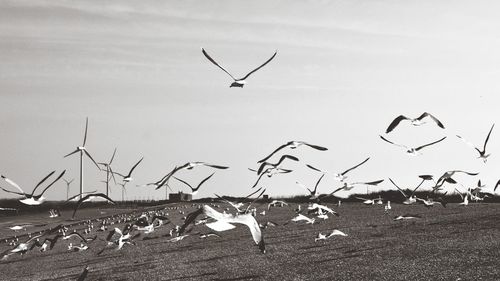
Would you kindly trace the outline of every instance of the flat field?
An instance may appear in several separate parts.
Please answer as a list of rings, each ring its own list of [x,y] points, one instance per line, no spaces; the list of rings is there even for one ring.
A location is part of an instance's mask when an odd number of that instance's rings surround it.
[[[270,221],[280,224],[263,230],[267,252],[263,255],[254,243],[246,226],[238,224],[235,229],[220,233],[221,237],[198,238],[197,232],[211,232],[204,224],[195,226],[191,236],[173,244],[166,235],[173,226],[182,224],[182,217],[195,209],[191,203],[166,205],[172,223],[161,227],[151,234],[143,235],[136,240],[136,245],[125,245],[122,250],[108,249],[97,255],[106,245],[104,239],[109,231],[97,232],[98,239],[90,243],[88,251],[72,252],[67,250],[68,240],[59,240],[52,250],[41,252],[35,249],[23,255],[13,255],[0,263],[0,280],[76,280],[86,264],[90,267],[87,280],[500,280],[500,204],[491,203],[473,204],[465,207],[450,203],[447,208],[437,206],[428,209],[422,205],[409,206],[394,204],[389,214],[385,214],[383,205],[366,206],[360,203],[346,203],[339,207],[330,204],[340,215],[312,224],[289,222],[295,214],[296,203],[288,207],[267,209],[267,205],[258,206],[258,212],[266,210],[266,215],[257,215],[257,221],[263,223]],[[27,228],[32,231],[60,224],[72,224],[66,219],[71,216],[71,212],[63,212],[61,218],[49,219],[47,213],[25,216],[2,217],[0,221],[0,237],[11,237],[14,233],[6,227],[22,223],[43,224],[49,225]],[[133,212],[139,215],[141,210],[119,209],[81,209],[76,216],[80,220]],[[319,232],[326,234],[337,228],[346,233],[347,237],[336,236],[327,240],[314,241]],[[419,214],[421,219],[403,221],[393,221],[394,215]],[[11,249],[2,239],[0,251]],[[109,228],[123,227],[123,224],[115,224]]]

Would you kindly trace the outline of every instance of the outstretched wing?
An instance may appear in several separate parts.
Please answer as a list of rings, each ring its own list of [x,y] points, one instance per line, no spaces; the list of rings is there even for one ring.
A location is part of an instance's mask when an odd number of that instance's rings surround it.
[[[267,64],[272,60],[274,59],[274,58],[277,54],[277,49],[274,54],[264,63],[260,66],[250,72],[244,77],[239,80],[244,80],[246,79],[252,74],[258,70],[263,67]]]
[[[277,152],[282,149],[290,145],[290,142],[287,143],[280,146],[276,149],[273,152],[263,159],[260,160],[256,163],[262,163],[266,161],[271,157]]]
[[[395,143],[391,141],[390,141],[382,136],[383,135],[379,135],[381,139],[391,144],[401,147],[407,148],[407,146]]]
[[[6,192],[15,194],[23,196],[25,196],[25,193],[21,193],[13,191],[11,191],[7,190],[2,187],[0,187],[0,189],[1,189]]]
[[[94,194],[89,194],[80,199],[77,203],[74,209],[74,211],[72,217],[73,219],[78,209],[81,205],[84,202],[92,197],[100,197],[105,199],[109,202],[113,204],[115,204],[115,202],[110,198],[104,194],[102,193],[98,193]]]
[[[202,180],[195,189],[192,189],[193,191],[194,192],[198,190],[201,186],[215,174],[215,172],[213,173],[209,176]]]
[[[131,169],[128,174],[128,177],[130,177],[135,168],[140,164],[144,157],[142,157]]]
[[[225,68],[220,65],[213,59],[212,59],[204,49],[205,48],[202,48],[202,52],[207,59],[222,70],[230,76],[233,80],[238,80],[234,78]]]
[[[370,158],[369,156],[368,158],[367,158],[363,161],[355,166],[352,167],[341,173],[341,175],[344,175],[350,171],[357,168],[358,167],[367,162]]]
[[[440,142],[447,138],[446,136],[436,141],[420,146],[414,149],[417,151],[418,151],[423,148],[429,146]]]
[[[403,120],[408,120],[409,118],[403,115],[399,115],[401,116],[396,117],[390,124],[386,130],[386,134],[390,132]]]
[[[329,150],[325,147],[324,147],[316,145],[311,144],[304,142],[301,143],[317,150],[324,151]]]
[[[38,196],[42,196],[48,188],[49,188],[54,184],[60,179],[62,178],[66,171],[65,169],[58,177],[43,190]],[[32,195],[33,197],[34,192],[33,190]]]
[[[389,177],[390,182],[402,193],[405,198],[406,198],[408,197],[400,187],[390,178]]]
[[[417,120],[421,120],[426,117],[430,117],[439,127],[443,129],[445,128],[443,124],[435,117],[431,114],[427,112],[424,112],[422,115],[417,118]]]
[[[18,184],[3,175],[1,175],[1,178],[6,182],[12,186],[16,188],[23,194],[20,195],[24,195],[25,193]]]
[[[483,147],[483,151],[481,152],[485,153],[486,149],[486,146],[490,137],[492,131],[495,125],[496,124],[493,124],[488,134]]]

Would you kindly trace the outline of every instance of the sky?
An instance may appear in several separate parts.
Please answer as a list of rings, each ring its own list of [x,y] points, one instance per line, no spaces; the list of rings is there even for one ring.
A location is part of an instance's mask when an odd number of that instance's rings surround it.
[[[320,175],[304,166],[309,164],[331,172],[340,172],[370,157],[366,164],[348,174],[350,182],[386,179],[380,186],[369,190],[391,189],[390,177],[403,188],[417,186],[420,174],[440,175],[446,171],[458,169],[481,173],[476,177],[456,176],[464,186],[472,186],[480,178],[491,190],[499,177],[500,133],[494,130],[487,148],[493,154],[485,165],[475,151],[457,138],[458,134],[480,147],[492,124],[498,121],[500,61],[500,21],[497,1],[284,1],[278,0],[236,1],[0,1],[0,172],[29,191],[52,170],[67,170],[65,179],[76,178],[69,194],[77,194],[79,161],[77,156],[62,158],[82,142],[86,116],[89,120],[87,148],[97,161],[108,161],[116,146],[117,152],[113,165],[114,170],[125,173],[143,156],[145,160],[138,166],[127,189],[127,199],[164,199],[165,191],[135,186],[157,181],[176,166],[191,161],[201,161],[231,167],[226,170],[219,170],[200,190],[196,197],[219,195],[243,196],[250,193],[257,176],[247,168],[257,168],[257,161],[291,139],[328,147],[324,152],[305,147],[283,151],[298,156],[300,163],[285,163],[282,167],[293,169],[292,173],[263,179],[260,185],[271,196],[307,194],[296,182],[312,187]],[[444,131],[431,123],[418,127],[403,123],[386,137],[395,142],[417,146],[448,136],[445,141],[422,150],[423,154],[416,157],[406,155],[403,149],[384,142],[379,138],[393,119],[401,114],[416,118],[426,110],[444,122]],[[265,61],[278,49],[276,58],[249,78],[244,88],[230,88],[231,78],[206,59],[201,52],[201,47],[238,78]],[[104,191],[105,173],[99,171],[85,158],[85,190]],[[212,169],[201,167],[177,175],[194,185],[212,173]],[[66,185],[61,180],[44,195],[50,200],[66,199]],[[341,185],[328,173],[319,186],[319,192],[329,193]],[[111,198],[121,199],[120,187],[112,185]],[[171,181],[173,190],[190,191],[178,182]],[[366,187],[358,187],[353,192],[366,192]],[[10,194],[2,192],[0,197],[11,198]]]

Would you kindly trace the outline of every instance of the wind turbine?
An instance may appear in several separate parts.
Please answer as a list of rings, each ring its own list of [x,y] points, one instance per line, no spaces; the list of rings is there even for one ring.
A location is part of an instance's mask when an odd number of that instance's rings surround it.
[[[122,202],[126,201],[124,199],[124,195],[126,192],[125,185],[126,187],[127,182],[122,182],[124,183],[118,183],[118,186],[119,184],[122,188]]]
[[[69,190],[71,183],[75,180],[73,179],[69,181],[63,178],[63,179],[65,182],[67,186],[67,201],[69,197]]]
[[[114,159],[116,152],[117,149],[115,148],[112,156],[109,162],[108,163],[100,162],[98,163],[106,168],[106,182],[105,180],[106,186],[106,196],[110,197],[109,196],[109,187],[110,173],[113,180],[116,185],[116,179],[115,181],[114,173],[111,167],[111,164]]]
[[[99,166],[86,149],[85,145],[86,143],[88,127],[88,116],[86,119],[86,124],[84,138],[82,146],[78,146],[75,151],[71,152],[63,157],[65,158],[78,152],[80,152],[80,199],[82,198],[83,188],[83,158],[84,154],[91,159],[91,160],[96,166],[99,170],[101,170]]]

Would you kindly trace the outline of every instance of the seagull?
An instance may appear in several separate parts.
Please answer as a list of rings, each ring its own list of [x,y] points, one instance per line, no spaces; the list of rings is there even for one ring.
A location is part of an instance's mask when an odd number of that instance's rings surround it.
[[[361,197],[355,197],[355,198],[363,201],[362,203],[366,205],[373,205],[378,201],[376,200],[381,200],[381,198],[380,197],[376,199],[368,199]]]
[[[308,224],[314,224],[315,220],[313,217],[312,219],[305,216],[301,214],[298,214],[297,216],[291,219],[291,221],[297,222],[300,221],[305,221],[307,225]]]
[[[317,150],[324,151],[328,150],[327,148],[316,145],[311,144],[301,141],[291,141],[287,143],[282,145],[275,150],[269,155],[263,159],[258,161],[257,163],[262,163],[266,161],[271,157],[277,152],[284,148],[288,147],[291,149],[295,149],[303,145],[305,145]]]
[[[444,137],[438,140],[415,148],[406,146],[407,145],[403,145],[392,142],[380,135],[379,135],[381,139],[391,144],[407,149],[406,153],[410,155],[414,156],[419,154],[419,150],[426,147],[440,142],[447,138],[448,137]]]
[[[322,175],[318,180],[315,185],[314,190],[310,190],[310,189],[299,182],[297,180],[296,184],[297,184],[303,188],[308,190],[310,192],[310,196],[309,199],[313,199],[317,198],[316,194],[317,192],[317,188],[318,186],[325,174],[322,174]]]
[[[370,158],[371,157],[369,157],[365,159],[365,160],[358,164],[348,169],[341,173],[335,173],[334,175],[334,179],[340,182],[344,182],[347,178],[346,174],[350,171],[353,170],[367,162]],[[306,164],[307,168],[308,166],[309,168],[319,172],[326,173],[326,172],[312,166],[313,165]]]
[[[418,215],[405,214],[405,215],[396,216],[393,220],[395,221],[400,220],[406,220],[415,219],[419,219],[422,217]]]
[[[87,155],[99,170],[101,170],[98,164],[92,157],[88,151],[87,151],[85,146],[87,137],[88,125],[88,116],[86,119],[86,124],[84,138],[82,146],[78,146],[73,152],[69,153],[63,157],[65,158],[78,152],[81,152],[81,157],[83,157],[83,153]]]
[[[207,59],[226,73],[235,81],[229,86],[232,87],[238,87],[242,88],[246,83],[246,79],[252,74],[267,64],[277,55],[277,51],[273,54],[271,58],[261,65],[247,74],[247,75],[242,78],[237,79],[232,75],[223,67],[216,62],[215,60],[210,57],[206,51],[202,48],[202,52]]]
[[[456,136],[459,138],[467,144],[475,149],[479,154],[478,158],[481,158],[485,164],[487,162],[487,158],[491,155],[490,154],[486,154],[486,146],[490,137],[492,131],[495,125],[496,124],[493,124],[485,140],[483,147],[483,149],[481,150],[476,147],[471,143],[465,140],[465,139],[458,135]]]
[[[344,185],[340,188],[336,189],[335,191],[330,194],[331,195],[336,192],[343,189],[347,191],[348,191],[354,188],[356,184],[357,185],[370,185],[375,186],[383,182],[385,180],[381,179],[383,180],[378,180],[370,182],[358,182],[350,183],[344,182]]]
[[[235,203],[228,200],[216,194],[213,195],[215,195],[220,199],[224,201],[229,204],[236,209],[238,213],[244,213],[246,212],[240,209],[241,208],[244,206],[244,201],[253,195],[257,193],[263,189],[261,188],[260,188],[253,192],[241,200]],[[257,198],[256,200],[264,193],[266,189],[264,189]],[[248,206],[249,207],[251,204]],[[247,209],[248,211],[248,208]]]
[[[434,206],[434,204],[438,203],[440,204],[444,207],[446,207],[446,203],[441,199],[438,201],[439,200],[434,201],[432,198],[422,199],[417,197],[416,200],[423,203],[424,205],[425,206],[429,208]]]
[[[56,172],[54,171],[51,172],[36,185],[31,194],[28,194],[23,191],[20,186],[13,181],[9,179],[3,175],[0,177],[12,186],[16,188],[22,192],[9,191],[1,187],[0,188],[6,192],[24,196],[25,198],[18,200],[22,203],[28,205],[39,205],[43,203],[46,199],[43,195],[47,190],[61,178],[62,178],[66,171],[65,169],[63,172],[38,195],[34,195],[37,188],[51,176]]]
[[[410,118],[403,115],[401,115],[397,117],[393,120],[389,126],[386,131],[386,134],[392,131],[401,121],[406,120],[410,120],[411,124],[415,126],[419,126],[426,123],[422,121],[425,117],[430,117],[439,127],[443,129],[445,128],[443,124],[435,117],[429,113],[425,112],[416,118]]]
[[[168,185],[168,182],[171,177],[176,173],[181,170],[184,169],[190,170],[197,166],[205,166],[217,169],[227,169],[230,167],[217,165],[210,164],[203,162],[189,162],[181,166],[177,166],[160,181],[162,182],[151,184],[153,185],[157,185],[156,189],[160,188],[164,185]]]
[[[110,198],[104,194],[102,193],[92,193],[94,194],[89,194],[83,197],[76,203],[73,214],[72,213],[72,218],[73,220],[78,209],[83,203],[92,199],[93,198],[99,197],[103,198],[109,202],[113,204],[115,204],[115,202]]]
[[[216,237],[220,238],[221,236],[213,232],[209,232],[211,233],[202,233],[199,235],[200,239],[204,239],[210,237]]]
[[[258,176],[259,175],[263,172],[267,164],[267,166],[271,166],[275,168],[279,166],[285,159],[289,159],[294,161],[298,161],[300,160],[296,157],[291,155],[283,155],[278,162],[274,164],[273,163],[265,162],[267,161],[262,162],[257,171]]]
[[[184,225],[179,229],[179,234],[182,235],[184,231],[189,224],[193,223],[198,216],[202,214],[217,221],[211,223],[207,223],[206,226],[214,230],[219,232],[229,230],[235,228],[233,223],[246,225],[249,229],[252,235],[254,241],[258,246],[261,252],[265,254],[265,243],[259,225],[253,216],[249,214],[234,215],[221,213],[215,210],[207,205],[203,205],[201,208],[194,212],[189,214],[186,218]]]
[[[255,188],[263,176],[266,175],[270,178],[271,177],[274,175],[279,174],[283,174],[292,172],[293,170],[279,168],[277,167],[268,167],[270,168],[266,168],[260,175],[252,187],[253,188]]]
[[[334,236],[349,236],[343,232],[336,229],[329,234],[330,235],[326,235],[319,233],[318,232],[318,236],[315,238],[315,242],[319,241],[320,240],[325,240]]]
[[[475,176],[479,174],[479,173],[468,172],[460,170],[452,170],[446,172],[440,177],[436,183],[435,189],[439,188],[441,186],[446,182],[453,184],[454,184],[458,183],[451,177],[456,173],[463,173],[471,176]]]
[[[332,209],[326,206],[315,203],[314,203],[310,205],[309,205],[307,209],[309,210],[308,213],[309,214],[312,212],[326,212],[332,214],[336,216],[339,216],[339,214]]]
[[[423,179],[417,187],[413,189],[413,190],[410,196],[407,195],[394,181],[390,178],[389,177],[390,182],[399,190],[406,199],[407,200],[403,201],[403,204],[408,205],[412,205],[410,204],[416,203],[416,198],[415,193],[418,188],[423,184],[426,179]]]
[[[267,208],[269,211],[270,207],[274,207],[281,206],[279,207],[288,206],[288,203],[285,202],[280,200],[274,200],[268,204],[268,208]]]
[[[131,169],[127,175],[124,175],[120,173],[116,172],[114,173],[122,177],[124,182],[129,182],[133,180],[133,177],[132,179],[131,175],[134,170],[139,164],[143,159],[145,157],[142,157]]]
[[[190,187],[191,191],[192,191],[191,194],[194,195],[197,193],[199,188],[208,180],[216,173],[214,172],[209,176],[204,179],[198,184],[196,188],[193,188],[190,184],[185,181],[174,176],[175,179],[183,183],[189,187]]]
[[[387,205],[385,206],[384,207],[384,211],[387,212],[392,209],[390,202],[391,201],[387,201]]]

